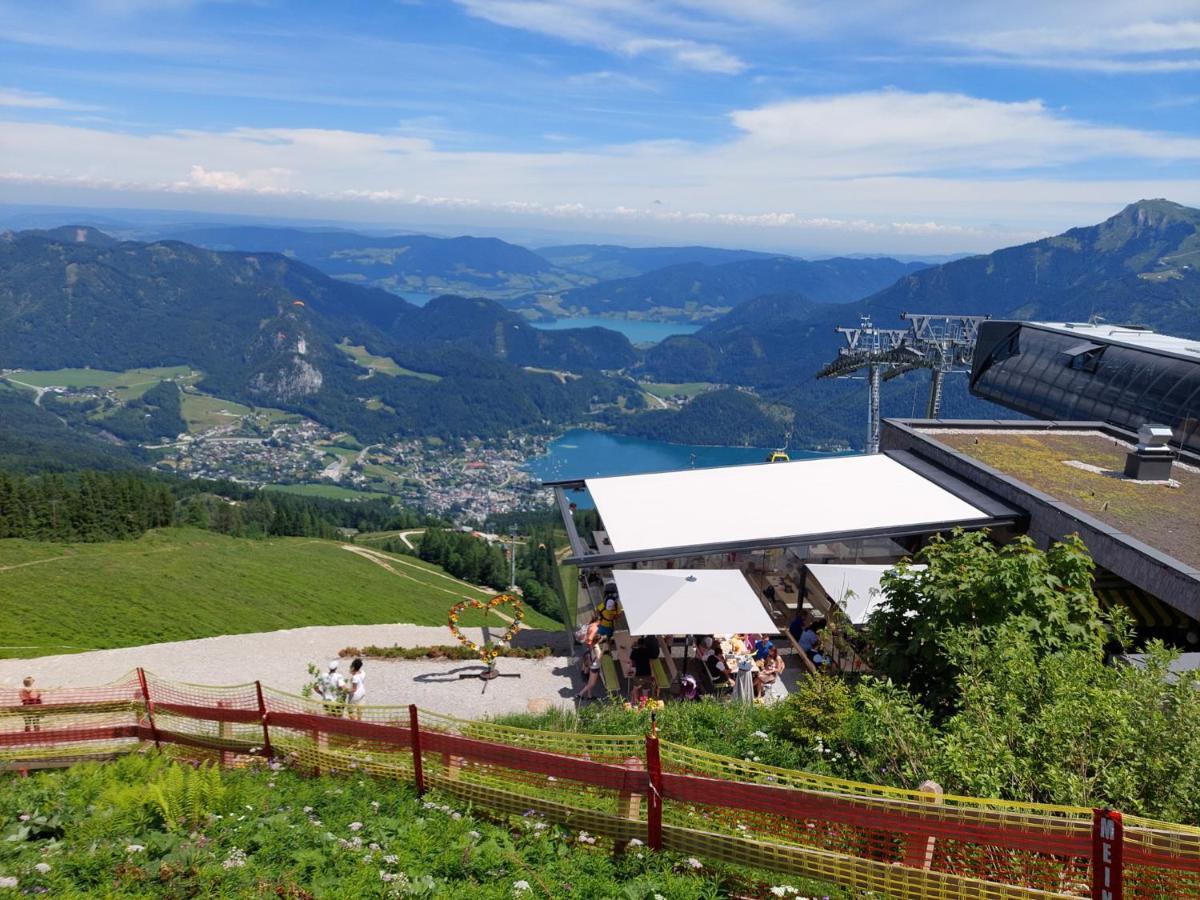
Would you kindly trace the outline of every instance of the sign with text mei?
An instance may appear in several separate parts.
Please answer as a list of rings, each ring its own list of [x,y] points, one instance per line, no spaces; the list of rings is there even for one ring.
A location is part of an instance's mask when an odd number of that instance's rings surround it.
[[[1122,900],[1123,892],[1122,848],[1123,844],[1123,828],[1121,814],[1115,810],[1094,810],[1093,829],[1093,853],[1092,900]]]

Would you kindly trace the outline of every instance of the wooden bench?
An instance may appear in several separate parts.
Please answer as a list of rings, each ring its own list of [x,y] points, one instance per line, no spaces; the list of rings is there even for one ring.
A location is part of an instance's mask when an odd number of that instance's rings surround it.
[[[665,691],[669,691],[672,680],[662,658],[655,658],[650,662],[651,671],[660,692]]]
[[[611,653],[605,652],[601,658],[601,680],[609,694],[622,694],[622,686],[615,662]]]

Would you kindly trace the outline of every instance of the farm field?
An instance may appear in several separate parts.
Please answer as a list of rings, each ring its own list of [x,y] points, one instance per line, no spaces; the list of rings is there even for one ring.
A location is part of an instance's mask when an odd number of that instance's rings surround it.
[[[429,381],[440,381],[442,377],[431,373],[419,372],[402,367],[389,357],[376,356],[369,353],[365,347],[360,345],[351,345],[347,341],[338,345],[340,349],[353,359],[360,366],[365,369],[371,369],[381,374],[396,377],[407,376]]]
[[[390,495],[381,492],[356,490],[333,484],[300,483],[298,484],[276,484],[264,485],[265,489],[303,496],[352,501],[359,501],[382,498],[386,498]]]
[[[259,416],[267,424],[298,416],[277,409],[266,407],[251,408],[242,404],[192,390],[183,391],[181,398],[181,414],[187,424],[189,432],[198,433],[223,425],[231,424],[236,420],[246,416]]]
[[[12,540],[0,542],[0,656],[14,658],[318,625],[397,623],[444,626],[449,605],[464,597],[483,598],[487,594],[418,559],[380,554],[392,569],[342,549],[340,542],[301,538],[239,539],[192,529],[155,530],[136,541],[73,545]],[[535,628],[562,627],[527,608],[526,625]],[[463,614],[462,625],[483,624],[470,609]]]
[[[715,384],[706,382],[670,383],[643,382],[639,385],[648,393],[665,400],[677,396],[682,396],[689,399],[714,388]]]
[[[24,370],[12,373],[11,378],[21,383],[38,387],[52,387],[83,388],[92,387],[114,391],[121,400],[136,399],[160,381],[174,379],[187,383],[199,378],[201,373],[188,366],[138,368],[120,372],[96,369],[85,369],[72,368],[52,370]]]

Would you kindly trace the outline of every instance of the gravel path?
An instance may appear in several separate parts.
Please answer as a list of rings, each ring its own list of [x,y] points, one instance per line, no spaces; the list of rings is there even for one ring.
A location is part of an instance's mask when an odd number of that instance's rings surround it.
[[[309,678],[305,668],[309,662],[322,666],[347,646],[379,645],[424,646],[451,643],[445,626],[386,625],[309,627],[262,633],[235,635],[28,659],[0,659],[0,686],[18,687],[23,676],[33,675],[41,688],[96,685],[114,680],[139,666],[166,679],[202,684],[225,685],[259,680],[265,685],[296,694]],[[412,703],[431,711],[471,719],[512,712],[539,711],[551,706],[572,707],[572,665],[569,657],[550,657],[543,660],[498,659],[497,668],[500,673],[520,673],[520,678],[500,678],[486,684],[476,679],[461,680],[458,673],[483,670],[482,662],[417,660],[368,660],[365,665],[369,705],[400,705]],[[481,628],[463,628],[464,635],[478,643],[481,639]],[[350,660],[343,660],[341,671],[345,672]]]

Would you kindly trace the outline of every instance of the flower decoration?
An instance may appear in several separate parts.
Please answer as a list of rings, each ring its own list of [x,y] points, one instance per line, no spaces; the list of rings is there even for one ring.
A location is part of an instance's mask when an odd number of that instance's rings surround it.
[[[520,598],[512,594],[498,594],[485,601],[474,599],[460,601],[450,608],[448,620],[450,631],[460,644],[478,654],[483,661],[490,666],[500,654],[499,644],[511,642],[520,629],[525,615],[523,604]],[[512,619],[510,626],[498,640],[489,646],[480,646],[466,637],[457,624],[464,609],[471,608],[482,610],[485,614],[502,606],[510,606]]]

